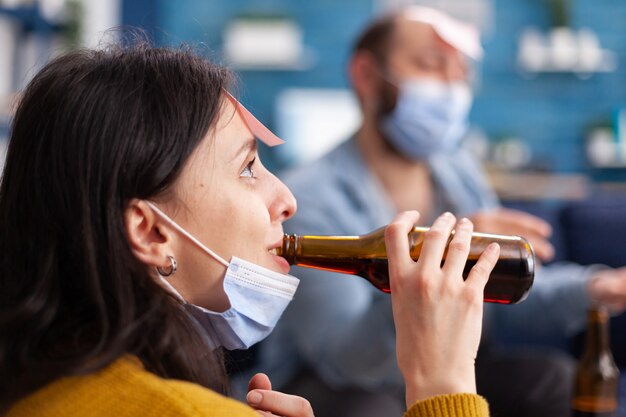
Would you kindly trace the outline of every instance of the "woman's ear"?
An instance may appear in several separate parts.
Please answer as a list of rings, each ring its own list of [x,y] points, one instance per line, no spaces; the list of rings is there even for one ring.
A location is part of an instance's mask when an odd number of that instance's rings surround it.
[[[155,212],[150,208],[146,202],[138,199],[132,199],[128,205],[124,214],[124,219],[126,231],[131,247],[135,255],[140,261],[149,266],[167,268],[171,264],[168,259],[168,255],[173,255],[173,242],[174,236],[172,230],[160,222]]]

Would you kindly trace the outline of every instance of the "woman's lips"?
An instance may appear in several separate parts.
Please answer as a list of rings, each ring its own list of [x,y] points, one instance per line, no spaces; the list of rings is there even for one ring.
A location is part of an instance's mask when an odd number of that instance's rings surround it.
[[[270,255],[271,254],[274,261],[279,267],[281,272],[287,274],[290,270],[290,265],[285,258],[282,257],[277,255],[275,249],[270,251]]]

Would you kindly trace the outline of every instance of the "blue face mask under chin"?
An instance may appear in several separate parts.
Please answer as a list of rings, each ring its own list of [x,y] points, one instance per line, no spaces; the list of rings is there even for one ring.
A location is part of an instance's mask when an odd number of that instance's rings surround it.
[[[380,126],[382,132],[394,148],[406,157],[412,160],[423,160],[436,153],[450,151],[456,148],[468,128],[468,117],[472,100],[472,95],[469,87],[465,82],[447,83],[434,80],[410,79],[400,85],[398,98],[395,109],[389,114],[383,117]]]
[[[229,350],[246,349],[268,336],[272,331],[287,306],[292,299],[299,283],[298,279],[292,276],[276,272],[247,261],[234,257],[228,262],[208,248],[170,218],[152,203],[147,202],[157,215],[189,239],[204,252],[227,267],[223,285],[230,303],[230,308],[223,312],[216,312],[186,302],[187,309],[208,335],[212,348],[223,347]],[[174,295],[184,302],[183,298],[169,282],[159,274],[162,282]]]

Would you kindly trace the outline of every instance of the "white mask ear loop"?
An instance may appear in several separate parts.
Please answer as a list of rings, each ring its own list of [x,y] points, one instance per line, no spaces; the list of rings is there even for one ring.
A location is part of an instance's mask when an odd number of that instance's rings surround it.
[[[150,207],[165,221],[193,242],[212,257],[223,265],[227,268],[229,267],[229,263],[190,234],[175,222],[159,209],[156,205],[149,201],[146,201],[146,204]]]

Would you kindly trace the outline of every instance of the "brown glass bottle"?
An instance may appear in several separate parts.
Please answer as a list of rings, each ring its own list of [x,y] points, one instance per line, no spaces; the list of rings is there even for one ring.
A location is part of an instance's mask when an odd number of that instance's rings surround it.
[[[588,314],[588,323],[585,349],[578,364],[574,384],[574,391],[572,403],[572,417],[613,417],[617,416],[619,371],[614,361],[610,346],[609,333],[609,319],[606,310],[599,308],[590,310]]]
[[[384,227],[365,235],[359,236],[311,236],[285,235],[282,248],[277,252],[293,265],[361,276],[369,281],[380,290],[390,293],[387,256],[384,239]],[[519,237],[473,233],[471,243],[471,250],[463,274],[465,278],[489,243],[496,242],[500,245],[500,256],[485,288],[484,301],[508,304],[517,303],[525,299],[533,283],[535,262],[533,249],[526,239]],[[408,236],[411,256],[414,260],[418,260],[427,228],[415,227]]]

